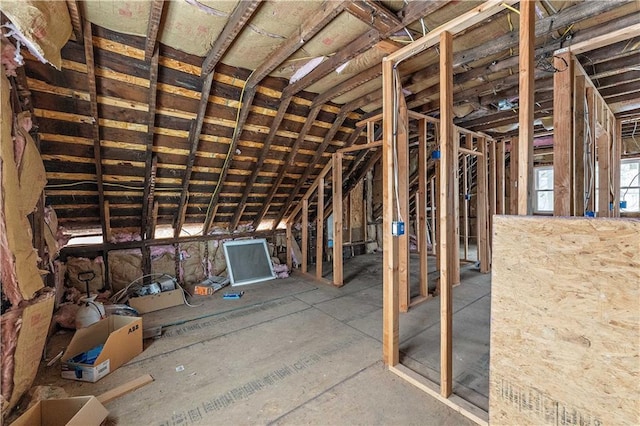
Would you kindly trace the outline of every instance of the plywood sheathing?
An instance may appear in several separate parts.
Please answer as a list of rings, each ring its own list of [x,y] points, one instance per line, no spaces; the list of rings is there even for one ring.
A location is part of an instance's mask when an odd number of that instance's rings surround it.
[[[640,367],[638,348],[640,331],[640,220],[611,219],[507,217],[498,215],[494,221],[494,243],[491,322],[490,421],[496,424],[559,424],[565,422],[592,424],[603,422],[614,424],[635,424],[640,417]]]

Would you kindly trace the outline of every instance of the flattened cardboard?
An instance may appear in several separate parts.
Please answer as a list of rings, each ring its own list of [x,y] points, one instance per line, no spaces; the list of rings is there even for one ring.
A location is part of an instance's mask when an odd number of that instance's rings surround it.
[[[62,399],[50,399],[40,401],[20,416],[11,426],[98,426],[105,420],[108,415],[108,411],[99,401],[95,396],[82,396]]]
[[[141,314],[142,314],[184,304],[183,294],[181,289],[176,289],[151,295],[132,298],[129,301],[129,305]]]
[[[11,409],[17,404],[19,400],[30,388],[36,376],[49,328],[52,316],[55,298],[51,294],[48,298],[28,306],[24,310],[22,314],[22,326],[18,335],[16,350],[14,356],[14,360],[15,366],[13,374],[13,378],[14,386],[9,403],[9,409]]]
[[[116,315],[112,315],[88,327],[77,330],[62,357],[62,377],[67,379],[91,382],[95,382],[121,366],[142,352],[142,318]],[[69,361],[73,357],[101,344],[105,344],[94,364],[76,363]]]

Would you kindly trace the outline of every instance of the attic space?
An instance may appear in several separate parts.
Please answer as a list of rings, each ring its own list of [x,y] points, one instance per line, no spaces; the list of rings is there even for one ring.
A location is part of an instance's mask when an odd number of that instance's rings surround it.
[[[0,266],[2,355],[0,393],[2,421],[11,424],[443,424],[640,424],[640,21],[638,0],[350,0],[1,0]]]

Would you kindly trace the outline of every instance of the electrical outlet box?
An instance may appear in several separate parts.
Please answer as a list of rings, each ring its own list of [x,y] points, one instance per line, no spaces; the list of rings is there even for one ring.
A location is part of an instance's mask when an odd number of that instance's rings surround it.
[[[395,236],[399,236],[404,235],[405,231],[405,229],[404,222],[398,221],[393,221],[392,224],[392,235]]]

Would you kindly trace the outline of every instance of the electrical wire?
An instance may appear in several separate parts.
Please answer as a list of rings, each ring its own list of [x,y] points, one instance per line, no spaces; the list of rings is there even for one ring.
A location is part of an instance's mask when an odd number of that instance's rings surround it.
[[[398,111],[399,107],[398,102],[398,98],[401,92],[397,89],[400,87],[399,74],[398,76],[397,66],[393,66],[393,71],[393,110],[392,131],[393,135],[392,139],[393,159],[393,165],[394,187],[398,222],[403,222],[403,220],[400,209],[399,198],[399,188],[398,167],[399,163],[397,154],[398,148],[397,135],[398,137]]]

